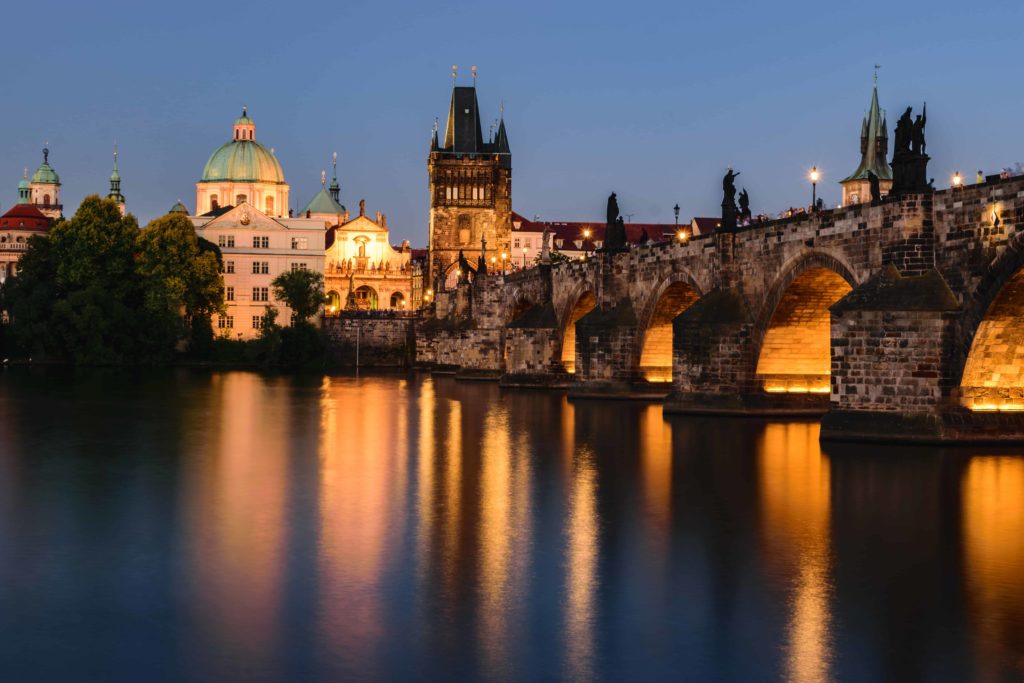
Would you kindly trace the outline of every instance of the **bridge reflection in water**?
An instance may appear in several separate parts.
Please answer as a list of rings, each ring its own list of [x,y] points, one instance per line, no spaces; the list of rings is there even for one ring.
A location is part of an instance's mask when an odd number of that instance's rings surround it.
[[[1015,454],[931,449],[819,445],[817,423],[663,417],[659,406],[606,401],[570,403],[560,394],[500,391],[496,386],[419,376],[309,379],[267,378],[245,373],[172,375],[141,382],[117,376],[50,379],[7,373],[0,376],[0,652],[15,680],[56,680],[161,670],[171,677],[251,680],[541,678],[788,680],[1000,680],[1024,674],[1024,457]],[[51,414],[63,415],[63,429],[52,430]]]

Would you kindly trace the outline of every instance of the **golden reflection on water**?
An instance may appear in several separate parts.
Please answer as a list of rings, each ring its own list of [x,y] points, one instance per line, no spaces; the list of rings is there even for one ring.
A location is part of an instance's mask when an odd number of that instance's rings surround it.
[[[565,611],[566,629],[566,661],[569,678],[573,680],[592,680],[594,676],[594,627],[597,619],[595,602],[599,579],[597,573],[598,550],[597,473],[593,455],[587,447],[581,447],[575,455],[570,483],[566,592],[567,598]]]
[[[499,678],[508,665],[510,636],[516,628],[527,593],[526,579],[529,562],[531,517],[530,484],[531,471],[525,434],[519,434],[516,444],[512,441],[507,410],[501,403],[490,406],[484,421],[481,447],[480,514],[480,539],[481,564],[479,578],[481,597],[481,625],[479,635],[481,655],[488,677]]]
[[[384,619],[384,600],[382,583],[389,561],[389,550],[400,534],[406,516],[403,495],[408,483],[407,458],[408,409],[405,400],[407,383],[391,381],[325,378],[320,390],[319,489],[319,580],[322,596],[318,606],[320,629],[329,643],[347,656],[372,657],[389,635]]]
[[[196,597],[190,601],[206,631],[204,637],[212,638],[225,658],[243,661],[254,653],[264,653],[273,650],[279,637],[282,576],[286,541],[290,424],[287,404],[270,398],[275,389],[257,374],[231,373],[213,377],[209,402],[212,417],[206,429],[188,434],[192,451],[205,455],[187,468],[183,488],[185,521],[192,572],[190,589]]]
[[[641,417],[639,453],[641,460],[643,486],[644,490],[645,524],[652,550],[658,553],[660,560],[667,560],[671,534],[672,456],[672,434],[670,424],[664,420],[661,407],[656,405],[644,407]]]
[[[1024,496],[1024,459],[1017,457],[980,456],[970,459],[963,481],[963,518],[965,557],[965,573],[975,635],[974,641],[979,651],[977,674],[980,680],[999,680],[1003,669],[999,664],[999,655],[1006,652],[1024,652]],[[1010,665],[1024,677],[1024,658]]]
[[[764,541],[773,575],[790,577],[793,584],[787,632],[785,666],[786,680],[804,683],[830,680],[831,647],[830,522],[830,489],[828,460],[820,452],[818,423],[767,424],[759,448],[759,470]]]

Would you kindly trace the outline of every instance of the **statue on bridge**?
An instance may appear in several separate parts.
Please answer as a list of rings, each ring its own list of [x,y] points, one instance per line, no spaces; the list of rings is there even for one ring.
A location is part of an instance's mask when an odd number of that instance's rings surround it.
[[[735,172],[730,167],[723,179],[723,190],[722,213],[721,229],[724,231],[735,230],[737,226],[737,217],[738,211],[735,201],[736,192],[735,179],[741,173]]]
[[[603,245],[600,251],[606,252],[623,251],[627,249],[627,238],[623,220],[619,214],[619,210],[616,195],[613,191],[608,199],[607,208],[607,221]]]
[[[868,170],[867,174],[869,183],[871,199],[872,204],[877,203],[881,201],[881,195],[879,178],[873,171]]]
[[[894,135],[894,147],[891,165],[893,172],[893,183],[890,194],[896,196],[907,194],[921,194],[933,191],[927,177],[927,165],[929,158],[926,153],[925,128],[927,119],[926,104],[916,119],[912,118],[912,107],[908,107],[897,122]]]
[[[739,217],[746,225],[752,220],[752,214],[750,208],[750,204],[749,195],[744,187],[739,194]]]

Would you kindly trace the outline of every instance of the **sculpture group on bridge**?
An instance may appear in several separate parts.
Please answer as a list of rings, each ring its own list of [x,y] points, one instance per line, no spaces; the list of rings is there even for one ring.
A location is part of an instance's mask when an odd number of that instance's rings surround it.
[[[895,126],[893,156],[891,164],[893,172],[893,183],[891,194],[896,195],[928,192],[933,190],[927,178],[927,165],[929,158],[926,152],[925,127],[927,120],[926,103],[921,113],[914,118],[912,116],[912,107],[907,107]]]

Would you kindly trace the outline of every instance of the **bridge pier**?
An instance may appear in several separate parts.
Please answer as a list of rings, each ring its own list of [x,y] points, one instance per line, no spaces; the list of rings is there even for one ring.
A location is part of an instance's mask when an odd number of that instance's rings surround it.
[[[764,381],[756,375],[757,351],[755,341],[755,323],[740,291],[732,289],[719,289],[710,293],[673,320],[673,387],[663,406],[666,413],[770,415],[820,415],[828,409],[828,395],[806,392],[766,392]]]
[[[549,302],[533,306],[508,326],[505,341],[505,371],[500,380],[500,386],[514,388],[567,388],[571,382],[571,375],[567,372],[560,359],[561,341],[557,318],[552,304]]]
[[[665,385],[649,383],[640,377],[637,360],[639,356],[639,333],[636,314],[629,297],[624,297],[612,306],[598,306],[575,323],[576,353],[575,372],[569,394],[570,398],[587,398],[661,400],[667,395],[669,388]]]
[[[962,350],[959,346],[961,305],[937,270],[929,270],[920,275],[903,276],[891,265],[832,307],[832,380],[831,409],[822,420],[821,439],[923,442],[921,443],[1018,441],[1024,438],[1024,415],[1019,413],[979,412],[963,407],[956,369],[962,364]]]

